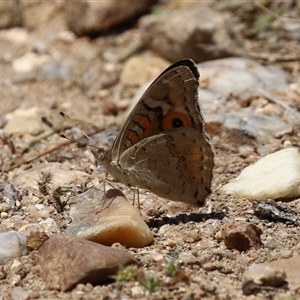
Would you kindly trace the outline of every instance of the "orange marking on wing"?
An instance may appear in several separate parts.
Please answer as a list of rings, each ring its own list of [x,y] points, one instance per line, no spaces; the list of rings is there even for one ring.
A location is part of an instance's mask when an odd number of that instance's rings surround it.
[[[182,154],[182,158],[184,158],[184,161],[195,162],[197,164],[203,160],[204,158],[201,149],[197,148],[194,148],[194,150],[192,146],[190,148],[186,148],[183,152]],[[193,164],[194,166],[194,163]]]
[[[144,129],[142,134],[141,139],[154,135],[158,133],[158,127],[156,122],[151,122],[148,118],[144,116],[141,116],[136,119],[136,120],[139,124],[140,127]]]
[[[175,119],[179,119],[181,120],[183,124],[181,127],[191,127],[192,125],[192,123],[190,118],[188,115],[181,112],[177,112],[177,111],[170,109],[164,117],[162,126],[163,128],[163,130],[170,130],[174,128],[173,121]]]
[[[201,152],[199,152],[195,153],[187,154],[186,157],[190,160],[197,161],[201,161],[203,160],[203,156]]]
[[[132,130],[128,130],[126,137],[131,143],[131,145],[133,145],[143,139],[156,134],[159,132],[158,125],[158,124],[154,122],[151,123],[147,117],[143,116],[136,116],[134,120],[137,124],[138,123],[141,130],[142,131],[140,135],[139,134],[139,129],[137,129],[137,132]]]
[[[129,130],[126,134],[126,138],[130,141],[132,145],[137,143],[140,139],[140,138],[135,131],[133,131]]]

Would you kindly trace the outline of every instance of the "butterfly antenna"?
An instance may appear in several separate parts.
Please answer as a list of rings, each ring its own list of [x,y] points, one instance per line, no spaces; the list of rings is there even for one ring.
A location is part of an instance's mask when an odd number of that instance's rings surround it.
[[[82,133],[93,145],[88,145],[90,146],[98,149],[99,148],[95,141],[79,128],[79,126],[72,121],[64,112],[60,111],[60,115],[66,119],[70,124]],[[75,141],[69,138],[63,134],[60,135],[60,136],[72,142],[75,142]],[[81,142],[76,142],[76,143],[81,145],[85,145],[81,143],[79,143]]]

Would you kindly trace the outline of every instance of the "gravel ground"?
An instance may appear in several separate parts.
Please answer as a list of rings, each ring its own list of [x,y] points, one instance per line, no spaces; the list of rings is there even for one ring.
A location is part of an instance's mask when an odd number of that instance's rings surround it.
[[[220,139],[215,145],[216,155],[212,193],[205,207],[199,209],[191,208],[183,204],[169,202],[145,191],[141,191],[141,212],[155,235],[154,244],[141,249],[128,249],[140,261],[140,268],[129,270],[130,275],[124,284],[121,280],[94,287],[89,284],[80,284],[72,291],[65,293],[48,289],[40,277],[35,262],[36,250],[19,259],[20,267],[9,263],[0,267],[0,299],[186,299],[296,299],[300,296],[298,291],[271,288],[262,290],[256,295],[244,296],[242,290],[243,274],[251,263],[264,263],[283,258],[288,258],[300,253],[299,241],[300,237],[297,225],[258,219],[254,214],[252,203],[242,198],[225,195],[219,191],[220,187],[239,174],[241,170],[260,157],[255,151],[246,157],[235,150],[235,144],[229,145]],[[55,134],[50,134],[34,142],[19,137],[2,139],[0,155],[4,170],[19,162],[23,162],[8,172],[1,174],[3,180],[11,180],[23,172],[43,162],[59,162],[70,169],[82,171],[91,174],[95,171],[94,161],[89,148],[66,142],[57,133],[62,133],[77,141],[81,135],[77,129],[62,121],[58,112],[62,110],[80,125],[82,130],[93,137],[95,132],[103,132],[104,128],[110,128],[104,133],[109,136],[111,128],[108,124],[115,123],[119,126],[126,113],[120,100],[116,106],[111,106],[109,99],[114,99],[115,104],[120,99],[127,99],[134,95],[135,89],[124,88],[117,83],[123,63],[117,63],[112,67],[102,56],[102,48],[114,52],[120,51],[138,38],[137,29],[129,27],[94,39],[83,38],[77,39],[72,43],[64,43],[58,40],[52,39],[54,33],[66,30],[63,20],[63,8],[57,4],[42,2],[24,2],[24,12],[30,35],[45,42],[47,52],[66,61],[75,61],[74,77],[63,81],[54,81],[41,79],[16,83],[8,83],[14,76],[10,63],[1,60],[1,116],[4,116],[18,108],[23,110],[35,107],[55,123],[55,115],[59,119]],[[235,250],[228,250],[222,237],[222,231],[227,225],[237,221],[246,221],[257,225],[262,231],[261,239],[263,247],[242,252]],[[63,232],[69,222],[68,205],[61,207],[47,194],[38,193],[32,196],[36,202],[52,208],[47,211]],[[1,219],[0,232],[17,229],[37,219],[36,212],[26,210],[26,202],[22,203],[23,208],[17,213],[18,217],[8,216]],[[252,52],[260,50],[269,51],[269,42],[272,38],[271,34],[263,39],[244,39],[245,43]],[[299,78],[300,70],[299,61],[277,63],[277,65]],[[300,199],[294,199],[283,204],[297,212],[300,210]],[[86,189],[90,181],[77,187],[75,194]],[[288,49],[287,42],[280,40],[277,48]],[[122,189],[131,200],[132,194],[121,185],[115,184]],[[296,133],[289,138],[299,144]],[[103,141],[103,133],[94,139]],[[20,188],[22,195],[30,193]],[[48,16],[46,23],[40,16]],[[13,290],[14,297],[8,297]],[[31,157],[36,157],[31,161],[27,162]],[[13,144],[17,147],[14,152]],[[112,112],[118,116],[111,116]],[[56,13],[50,14],[55,9]]]

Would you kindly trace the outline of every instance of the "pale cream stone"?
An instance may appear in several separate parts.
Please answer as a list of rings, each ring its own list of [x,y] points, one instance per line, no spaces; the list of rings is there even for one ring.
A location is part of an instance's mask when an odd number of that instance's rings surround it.
[[[262,158],[252,165],[245,168],[237,178],[222,187],[222,190],[226,193],[236,195],[247,198],[249,200],[253,200],[257,199],[264,200],[268,199],[289,198],[300,197],[300,151],[296,148],[287,148],[268,155]]]

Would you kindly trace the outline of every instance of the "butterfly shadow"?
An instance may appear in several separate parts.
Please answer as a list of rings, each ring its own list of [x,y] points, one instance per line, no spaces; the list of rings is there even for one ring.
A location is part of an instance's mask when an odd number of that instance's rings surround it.
[[[195,222],[197,223],[204,222],[209,219],[212,219],[221,220],[226,216],[224,212],[201,213],[194,212],[196,213],[182,213],[178,215],[170,217],[166,217],[156,218],[151,219],[146,222],[149,227],[151,228],[155,228],[160,227],[167,224],[170,225],[178,225],[179,223],[183,223],[185,224],[191,222]]]

